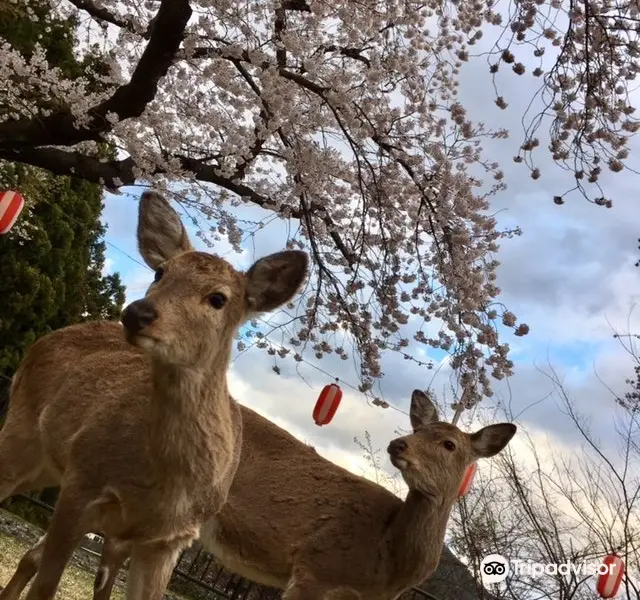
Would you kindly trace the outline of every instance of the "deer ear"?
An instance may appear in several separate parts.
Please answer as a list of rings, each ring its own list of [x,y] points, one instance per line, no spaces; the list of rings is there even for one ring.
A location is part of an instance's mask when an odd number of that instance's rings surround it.
[[[418,389],[416,389],[412,392],[410,414],[410,420],[414,431],[420,427],[438,420],[437,409],[426,393]]]
[[[472,449],[477,458],[488,458],[495,455],[504,449],[515,434],[517,430],[516,424],[508,423],[501,423],[499,424],[489,425],[470,435]]]
[[[178,254],[193,250],[186,231],[177,213],[163,196],[153,190],[142,193],[139,204],[139,213],[137,233],[139,251],[148,266],[154,270],[162,263]]]
[[[291,299],[297,292],[307,274],[308,262],[308,255],[302,251],[291,250],[276,253],[260,259],[250,267],[246,274],[246,293],[249,312],[267,312],[273,310]]]

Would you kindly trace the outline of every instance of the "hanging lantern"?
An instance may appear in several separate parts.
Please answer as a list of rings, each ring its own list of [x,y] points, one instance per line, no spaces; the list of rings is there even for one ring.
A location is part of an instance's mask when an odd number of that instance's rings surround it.
[[[326,425],[331,421],[340,403],[342,396],[342,390],[336,382],[325,386],[320,393],[313,412],[313,419],[318,426]]]
[[[606,573],[601,573],[598,578],[596,589],[601,598],[606,599],[613,598],[617,593],[621,584],[624,573],[625,567],[623,559],[615,554],[612,554],[605,557],[601,565],[607,566]]]
[[[12,228],[24,206],[24,199],[19,192],[10,190],[8,191],[0,192],[0,234],[5,234]]]
[[[468,466],[466,470],[460,485],[458,493],[458,498],[460,498],[465,495],[466,495],[469,490],[470,489],[477,470],[477,463],[474,462]]]

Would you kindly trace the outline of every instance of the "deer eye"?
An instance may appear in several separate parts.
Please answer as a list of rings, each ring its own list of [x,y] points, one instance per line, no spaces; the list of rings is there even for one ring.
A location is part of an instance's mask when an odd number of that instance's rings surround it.
[[[217,309],[221,309],[225,304],[227,300],[226,296],[221,293],[213,293],[208,298],[209,302],[213,308]]]
[[[455,450],[456,446],[454,442],[450,440],[446,440],[443,442],[444,448],[451,452]]]
[[[158,268],[155,272],[154,281],[156,284],[161,279],[164,273],[164,271],[162,268]]]

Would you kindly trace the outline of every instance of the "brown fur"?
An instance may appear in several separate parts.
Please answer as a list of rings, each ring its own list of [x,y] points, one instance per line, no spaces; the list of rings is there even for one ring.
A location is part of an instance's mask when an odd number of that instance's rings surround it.
[[[46,539],[26,554],[11,582],[0,595],[0,600],[15,600],[37,569],[37,574],[26,600],[52,600],[64,567],[77,543],[89,531],[101,531],[115,544],[131,553],[128,600],[160,600],[180,550],[198,535],[201,524],[215,515],[224,503],[238,463],[242,425],[239,408],[227,391],[226,374],[233,336],[238,326],[254,312],[272,309],[293,297],[307,272],[307,257],[301,252],[283,252],[259,260],[247,274],[236,271],[223,258],[194,251],[177,214],[161,196],[148,192],[141,197],[138,231],[139,248],[148,265],[161,272],[143,300],[131,303],[123,313],[123,325],[105,322],[71,326],[44,336],[31,347],[14,378],[6,424],[0,432],[0,501],[13,493],[61,484],[61,492]],[[221,292],[228,299],[222,307],[213,307],[208,297]],[[139,314],[154,313],[152,322],[142,321]],[[123,552],[106,553],[117,561]]]
[[[404,502],[385,489],[322,458],[311,448],[248,408],[242,407],[244,431],[241,461],[226,504],[217,516],[203,527],[201,534],[203,544],[231,569],[253,580],[286,589],[283,599],[318,600],[390,600],[428,577],[438,565],[449,514],[467,465],[480,456],[490,456],[503,448],[515,432],[515,426],[508,424],[491,426],[472,443],[471,437],[451,424],[438,422],[435,409],[423,393],[418,390],[413,393],[412,410],[414,433],[401,439],[407,444],[406,449],[392,457],[393,462],[408,461],[400,470],[410,490]],[[441,445],[444,440],[454,440],[457,449],[451,453]],[[494,444],[488,447],[489,433],[495,434]]]
[[[415,390],[412,397],[411,418],[415,433],[393,441],[389,446],[392,461],[400,468],[410,490],[404,502],[385,489],[320,457],[315,450],[247,407],[241,407],[244,427],[241,460],[227,502],[217,516],[203,526],[200,541],[229,569],[257,582],[285,589],[283,600],[391,600],[428,577],[438,564],[450,510],[467,465],[478,458],[492,456],[504,448],[517,429],[513,424],[491,425],[470,436],[449,423],[438,422],[435,408],[423,392]],[[123,558],[109,567],[114,579]],[[445,448],[444,441],[455,443],[453,452]],[[109,595],[96,595],[93,600],[107,600]]]

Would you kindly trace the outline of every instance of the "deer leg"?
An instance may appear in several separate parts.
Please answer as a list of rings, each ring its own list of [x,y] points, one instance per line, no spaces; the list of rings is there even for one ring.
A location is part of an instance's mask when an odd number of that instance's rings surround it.
[[[53,514],[49,530],[43,542],[40,561],[35,578],[25,600],[53,600],[62,574],[76,547],[89,530],[86,526],[85,511],[87,502],[76,486],[63,486]]]
[[[182,550],[186,543],[181,544],[175,542],[171,544],[165,543],[135,544],[132,549],[127,582],[127,600],[161,600],[167,587],[176,563]]]
[[[297,567],[293,569],[293,574],[286,588],[281,596],[282,600],[322,600],[326,589],[318,583],[311,573],[305,568]]]
[[[93,600],[109,600],[115,582],[120,569],[131,552],[131,544],[114,540],[105,536],[103,549],[100,564],[94,582],[94,589]]]
[[[39,541],[26,552],[20,561],[14,574],[3,590],[0,593],[0,600],[18,600],[22,592],[29,582],[37,572],[41,560],[45,537],[46,536],[42,536]]]

